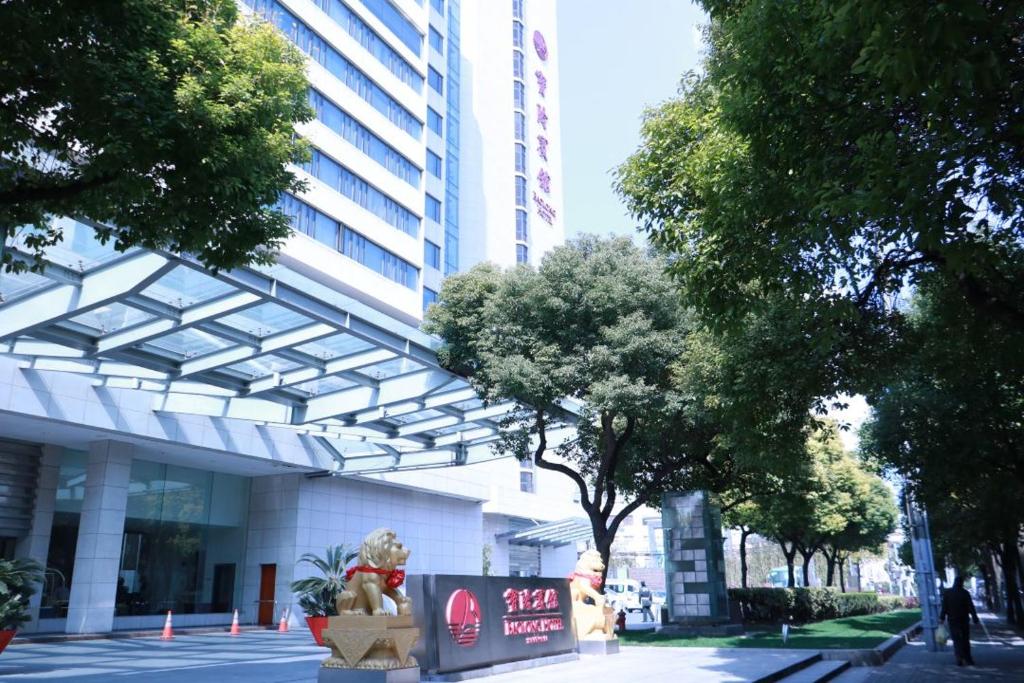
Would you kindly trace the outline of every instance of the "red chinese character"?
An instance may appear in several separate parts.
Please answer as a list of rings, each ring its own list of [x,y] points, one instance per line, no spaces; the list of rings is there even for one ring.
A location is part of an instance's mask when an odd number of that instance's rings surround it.
[[[511,588],[507,588],[503,593],[502,596],[506,604],[508,613],[513,613],[517,611],[518,599],[517,591]]]
[[[538,174],[537,179],[541,188],[545,193],[550,194],[551,178],[545,169],[541,168]]]
[[[559,606],[557,590],[551,588],[544,590],[544,607],[548,610],[556,610]]]
[[[536,611],[540,611],[544,609],[543,593],[543,589],[535,589],[531,591],[530,598],[530,609]]]
[[[537,104],[537,122],[546,130],[548,119],[548,115],[546,114],[546,110],[544,106],[540,104]]]
[[[545,96],[547,84],[547,80],[545,76],[541,71],[538,70],[534,73],[537,80],[538,91],[541,97]]]

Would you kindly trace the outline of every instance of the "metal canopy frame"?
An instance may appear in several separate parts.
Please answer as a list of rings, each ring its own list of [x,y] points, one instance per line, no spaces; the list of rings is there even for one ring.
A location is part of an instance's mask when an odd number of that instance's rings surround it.
[[[533,527],[504,533],[496,536],[497,540],[505,540],[510,544],[532,546],[562,546],[592,538],[592,529],[590,523],[584,518],[568,518],[562,520],[539,524]]]
[[[460,465],[493,458],[491,446],[499,437],[499,420],[516,407],[510,402],[486,405],[464,378],[441,368],[435,354],[440,340],[280,264],[213,273],[186,256],[140,249],[119,252],[96,241],[92,223],[60,218],[66,241],[48,251],[44,272],[0,275],[0,352],[35,370],[74,373],[91,377],[96,385],[152,391],[155,410],[231,418],[299,430],[312,436],[337,463],[336,473],[363,473]],[[563,429],[568,429],[579,409],[573,402],[565,402]],[[32,264],[22,244],[8,248],[13,258]]]

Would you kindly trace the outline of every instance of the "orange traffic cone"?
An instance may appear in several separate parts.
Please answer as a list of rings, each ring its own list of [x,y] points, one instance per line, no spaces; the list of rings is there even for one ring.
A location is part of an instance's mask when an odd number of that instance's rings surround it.
[[[280,633],[285,633],[289,632],[288,622],[287,617],[287,610],[283,611],[279,622],[278,631]]]
[[[161,637],[160,636],[161,640],[169,640],[173,639],[172,618],[172,614],[170,610],[169,610],[166,618]]]
[[[229,633],[230,636],[236,636],[240,635],[239,621],[238,610],[234,609],[233,619]]]

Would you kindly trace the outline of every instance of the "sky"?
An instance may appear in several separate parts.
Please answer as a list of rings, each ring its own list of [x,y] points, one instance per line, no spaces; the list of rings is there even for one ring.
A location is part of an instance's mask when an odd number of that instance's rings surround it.
[[[634,235],[635,222],[627,216],[624,205],[612,189],[612,170],[638,147],[641,119],[644,109],[674,96],[682,74],[699,66],[700,26],[707,20],[701,10],[687,0],[557,0],[561,119],[566,237],[582,233]]]
[[[624,205],[612,189],[612,169],[626,159],[639,145],[639,130],[644,109],[674,96],[682,74],[698,68],[701,48],[700,26],[707,21],[702,11],[688,0],[553,0],[557,2],[565,214],[567,238],[582,233],[637,235],[634,221],[627,216]],[[850,405],[844,410],[831,410],[829,415],[850,428],[839,434],[848,450],[857,448],[857,431],[870,412],[862,396],[842,397]]]

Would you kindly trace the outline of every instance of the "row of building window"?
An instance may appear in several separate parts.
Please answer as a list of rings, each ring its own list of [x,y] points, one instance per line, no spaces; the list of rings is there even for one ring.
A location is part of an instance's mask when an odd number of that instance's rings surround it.
[[[439,32],[431,26],[429,29],[429,41],[431,48],[435,50],[439,54],[443,55],[443,45],[444,41],[440,32]]]
[[[512,0],[513,28],[513,87],[515,143],[514,147],[515,163],[515,215],[516,263],[528,263],[528,215],[528,191],[526,173],[527,160],[526,135],[526,117],[525,58],[522,50],[524,42],[524,26],[522,22],[524,13],[524,0]]]
[[[396,176],[418,189],[421,176],[420,170],[405,157],[340,108],[331,100],[312,87],[309,92],[309,101],[318,120]]]
[[[313,149],[311,160],[302,167],[309,173],[354,202],[403,232],[417,238],[419,233],[420,221],[417,216],[318,149]]]
[[[448,134],[445,140],[446,148],[446,178],[444,240],[444,275],[451,275],[459,270],[459,199],[458,195],[460,142],[459,126],[460,122],[460,43],[461,37],[460,16],[460,0],[448,0],[447,15],[447,94],[446,105]]]
[[[389,0],[361,0],[361,2],[411,50],[419,57],[422,51],[422,37],[415,25],[393,6]]]
[[[388,69],[403,82],[419,92],[423,89],[423,78],[413,67],[378,34],[347,6],[340,0],[316,0],[318,6]],[[363,4],[373,11],[373,3],[367,0]],[[418,41],[420,40],[419,33],[413,29]],[[419,56],[420,48],[412,48]],[[388,28],[395,30],[389,24]]]
[[[254,10],[276,26],[304,52],[334,75],[350,89],[384,115],[393,123],[418,140],[422,133],[422,123],[353,64],[332,47],[310,28],[275,0],[252,0]]]
[[[291,195],[284,193],[276,206],[290,218],[293,228],[298,231],[308,235],[389,279],[411,289],[416,289],[418,282],[418,270],[415,266]]]

